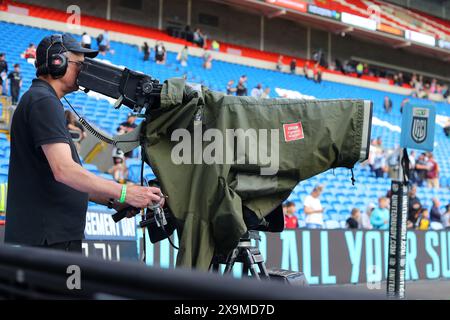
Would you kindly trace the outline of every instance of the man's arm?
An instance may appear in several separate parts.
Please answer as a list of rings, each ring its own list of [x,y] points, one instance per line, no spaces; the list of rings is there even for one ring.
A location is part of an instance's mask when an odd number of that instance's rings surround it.
[[[119,199],[121,195],[122,185],[118,183],[98,177],[81,166],[72,159],[70,147],[67,143],[42,144],[42,148],[52,170],[55,180],[81,192],[88,193],[91,198],[101,203],[107,203],[109,199]],[[139,208],[146,208],[151,201],[160,202],[160,189],[153,187],[144,187],[133,185],[127,186],[127,192],[125,202],[130,205]]]

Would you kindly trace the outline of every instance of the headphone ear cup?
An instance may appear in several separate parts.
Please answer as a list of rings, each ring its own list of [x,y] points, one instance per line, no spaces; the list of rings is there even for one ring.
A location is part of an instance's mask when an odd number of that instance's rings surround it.
[[[51,76],[56,79],[56,78],[60,78],[64,76],[66,72],[68,63],[67,58],[65,55],[61,54],[54,54],[50,57],[49,61],[50,60],[48,64],[48,71]]]

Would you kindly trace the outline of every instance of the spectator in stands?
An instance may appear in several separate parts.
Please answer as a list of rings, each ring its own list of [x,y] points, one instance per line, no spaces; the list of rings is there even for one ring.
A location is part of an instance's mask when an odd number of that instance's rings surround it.
[[[350,229],[356,229],[360,228],[359,222],[361,217],[360,210],[357,208],[353,208],[351,211],[351,215],[346,221],[346,227]]]
[[[144,54],[143,60],[146,61],[148,61],[150,57],[151,50],[147,42],[144,42],[143,46],[141,48]]]
[[[383,178],[386,170],[386,161],[384,151],[385,150],[379,149],[375,151],[373,163],[372,167],[376,178]]]
[[[166,51],[165,47],[161,41],[157,41],[155,47],[155,60],[157,64],[165,64],[166,62]]]
[[[188,46],[184,46],[184,48],[178,53],[177,57],[177,61],[179,61],[181,66],[186,67],[187,67],[188,55]]]
[[[306,216],[305,223],[306,221],[306,227],[312,229],[319,229],[323,227],[323,216],[324,208],[323,208],[320,200],[320,196],[323,190],[323,185],[317,185],[313,190],[310,195],[306,196],[304,200],[304,212]]]
[[[92,40],[90,35],[86,32],[83,32],[81,40],[81,46],[88,49],[91,49]]]
[[[439,173],[440,169],[438,164],[434,158],[433,153],[429,152],[428,155],[427,165],[428,169],[426,173],[427,183],[428,187],[431,188],[439,188]]]
[[[128,133],[133,131],[137,126],[136,122],[135,124],[136,119],[136,115],[129,113],[126,121],[121,123],[117,129],[116,130],[119,135]],[[133,151],[128,151],[130,152],[125,153],[125,157],[128,158],[132,158],[133,156]]]
[[[244,76],[241,76],[238,82],[236,89],[236,95],[239,96],[245,96],[248,94],[246,84],[247,80],[247,76],[246,75],[242,75]]]
[[[360,62],[359,62],[356,67],[356,69],[357,77],[359,78],[363,75],[364,69],[364,65]]]
[[[441,94],[442,92],[443,99],[444,99],[448,102],[446,103],[450,103],[450,90],[448,85],[443,85]]]
[[[446,207],[446,211],[442,216],[442,223],[445,229],[446,228],[450,228],[450,202]]]
[[[269,99],[270,97],[270,89],[271,91],[270,87],[266,87],[261,95],[261,98],[264,99]]]
[[[387,158],[388,170],[388,174],[390,179],[397,179],[398,177],[400,165],[399,160],[400,155],[402,151],[402,150],[399,145],[396,145],[395,149],[388,154]]]
[[[382,138],[381,136],[378,136],[376,140],[376,144],[378,149],[380,150],[384,150]]]
[[[404,82],[404,79],[403,74],[404,73],[400,72],[398,74],[398,80],[397,85],[399,86],[403,86]]]
[[[87,135],[84,128],[76,119],[73,113],[69,110],[65,110],[65,114],[66,124],[67,128],[73,139],[78,152],[80,152],[81,148],[81,142]]]
[[[30,43],[28,47],[23,54],[24,59],[32,59],[34,61],[36,58],[36,48],[34,44],[32,43]]]
[[[359,221],[359,225],[360,225],[362,229],[372,229],[372,226],[370,222],[370,218],[373,211],[376,207],[376,206],[373,202],[369,203],[366,209],[365,213],[361,213]]]
[[[6,82],[8,70],[8,66],[5,53],[0,53],[0,95],[3,95],[6,90]]]
[[[10,94],[12,98],[12,104],[15,105],[18,103],[19,96],[20,94],[20,90],[22,86],[22,77],[20,73],[20,66],[17,62],[14,66],[14,70],[13,71],[9,73],[8,78],[10,86]]]
[[[216,52],[219,52],[220,50],[220,45],[218,41],[214,40],[211,43],[211,49]]]
[[[203,57],[203,68],[207,69],[208,70],[212,68],[212,64],[213,58],[212,54],[209,50],[205,48],[204,50]]]
[[[405,108],[405,107],[410,101],[411,100],[407,97],[405,97],[402,101],[400,105],[400,113],[402,113],[404,108]]]
[[[380,197],[378,200],[378,207],[373,210],[370,221],[374,229],[387,230],[389,226],[389,209],[388,211],[389,204],[388,199],[385,197]]]
[[[118,134],[123,134],[128,133],[134,130],[137,126],[135,122],[136,120],[136,115],[129,113],[126,121],[121,123],[117,129]]]
[[[317,83],[321,83],[322,79],[322,71],[321,71],[319,66],[316,63],[316,65],[313,72],[314,78],[314,82]]]
[[[258,99],[261,98],[263,92],[262,85],[261,83],[258,83],[256,87],[252,89],[251,93],[251,97],[258,98]]]
[[[439,93],[438,92],[438,86],[437,81],[436,79],[432,79],[430,86],[429,92],[433,94]]]
[[[234,86],[234,80],[229,80],[227,84],[227,86],[226,91],[227,95],[234,95],[236,92],[237,88],[235,87]]]
[[[418,82],[417,75],[415,74],[413,74],[409,83],[410,87],[416,89],[416,83]]]
[[[107,52],[111,52],[110,41],[109,31],[105,30],[104,31],[101,35],[100,34],[97,40],[98,43],[99,51],[102,55],[106,55]]]
[[[427,175],[428,169],[428,164],[425,153],[421,153],[416,161],[414,172],[415,173],[414,180],[413,182],[417,184],[419,187],[423,186],[425,180]]]
[[[289,201],[284,204],[285,208],[285,216],[284,214],[285,228],[288,229],[294,229],[298,228],[298,219],[296,215],[295,216],[296,211],[296,207],[294,202]]]
[[[416,163],[415,152],[416,151],[412,150],[409,155],[409,177],[408,177],[411,182],[414,182],[415,172],[415,165]]]
[[[281,55],[279,55],[276,65],[276,70],[278,71],[282,71],[283,63],[283,56]]]
[[[392,100],[387,96],[385,96],[384,99],[383,103],[383,107],[386,113],[390,113],[391,112],[393,107],[392,102]]]
[[[305,62],[303,66],[303,74],[304,72],[305,79],[309,80],[310,79],[309,77],[309,73],[308,62]]]
[[[290,63],[290,72],[293,74],[297,73],[296,72],[296,66],[297,64],[296,59],[292,59]]]
[[[413,184],[410,189],[409,194],[408,201],[408,205],[407,224],[408,228],[413,228],[416,224],[419,213],[422,208],[422,206],[420,200],[417,196],[416,194],[417,190],[417,185]]]
[[[206,40],[206,35],[203,34],[199,28],[197,28],[193,35],[193,42],[199,46],[200,48],[204,48]]]
[[[126,183],[128,179],[128,169],[126,165],[125,158],[123,151],[117,148],[116,147],[113,151],[113,165],[109,170],[108,168],[108,173],[112,175],[115,181],[121,184],[126,184]]]
[[[435,196],[432,200],[433,205],[432,206],[430,212],[430,218],[431,222],[441,222],[442,220],[442,215],[440,210],[440,206],[441,204],[439,200]]]
[[[323,57],[323,53],[322,49],[319,49],[313,53],[312,57],[313,61],[320,65]]]
[[[416,229],[425,231],[429,229],[430,223],[429,214],[428,209],[424,208],[422,208],[419,213],[418,216],[416,224]]]
[[[444,127],[443,130],[445,135],[450,138],[450,118],[448,118],[447,123]]]

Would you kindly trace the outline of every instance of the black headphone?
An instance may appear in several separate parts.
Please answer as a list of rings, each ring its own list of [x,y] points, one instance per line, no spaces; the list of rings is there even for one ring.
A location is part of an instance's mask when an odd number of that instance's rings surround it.
[[[37,66],[37,60],[36,62],[37,70],[37,74],[40,75],[45,74],[49,74],[55,79],[61,78],[65,75],[68,65],[68,60],[66,56],[62,53],[64,48],[66,52],[68,51],[65,47],[63,43],[63,39],[61,34],[55,34],[50,37],[51,42],[50,46],[46,49],[46,60],[45,65]],[[59,53],[53,54],[49,57],[49,51],[51,47],[56,44],[60,44],[63,48]]]

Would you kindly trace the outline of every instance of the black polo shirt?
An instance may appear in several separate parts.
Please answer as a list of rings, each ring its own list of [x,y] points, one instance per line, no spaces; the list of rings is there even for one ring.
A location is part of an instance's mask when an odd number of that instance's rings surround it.
[[[56,181],[41,146],[46,144],[59,143],[66,143],[70,145],[73,160],[80,163],[76,148],[67,129],[63,106],[52,87],[45,81],[38,79],[34,79],[30,88],[23,96],[18,105],[13,117],[11,129],[11,149],[8,182],[7,205],[5,232],[5,242],[27,245],[41,245],[46,243],[50,244],[73,240],[81,240],[84,236],[84,232],[88,199],[88,194],[80,192],[66,185]]]

